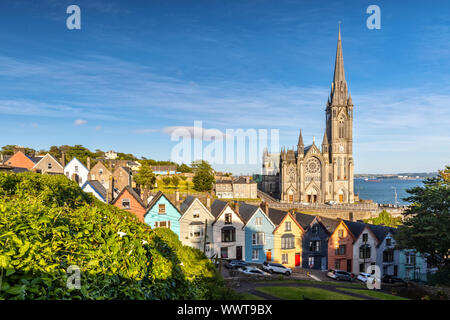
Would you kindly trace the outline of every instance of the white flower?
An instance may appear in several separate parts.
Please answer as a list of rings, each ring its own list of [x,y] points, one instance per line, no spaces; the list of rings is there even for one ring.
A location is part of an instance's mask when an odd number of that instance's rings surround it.
[[[121,238],[126,235],[126,233],[119,231],[118,234],[119,234]]]
[[[145,240],[142,240],[142,244],[145,245],[143,244],[147,244],[149,243]]]

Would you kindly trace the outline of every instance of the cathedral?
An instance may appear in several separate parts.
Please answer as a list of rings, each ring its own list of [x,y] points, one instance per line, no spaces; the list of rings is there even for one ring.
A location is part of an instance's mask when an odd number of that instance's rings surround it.
[[[318,203],[334,202],[341,203],[354,203],[353,176],[354,165],[352,143],[353,105],[352,100],[345,77],[341,38],[341,33],[339,29],[333,81],[331,85],[331,92],[325,109],[326,125],[321,145],[317,145],[314,138],[311,145],[305,146],[302,138],[301,129],[299,136],[296,150],[283,148],[280,153],[269,153],[265,150],[263,156],[263,172],[260,188],[265,192],[287,203],[297,202]]]

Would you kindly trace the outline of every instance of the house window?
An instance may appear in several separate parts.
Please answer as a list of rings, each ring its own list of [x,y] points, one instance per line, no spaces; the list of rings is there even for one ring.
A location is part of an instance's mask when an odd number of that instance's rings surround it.
[[[193,217],[194,219],[198,219],[200,216],[198,208],[197,210],[194,210]]]
[[[262,224],[262,217],[256,217],[255,220],[255,225],[257,226],[261,226]]]
[[[193,238],[198,238],[203,237],[203,227],[201,225],[197,225],[195,226],[191,226],[190,233],[190,237]]]
[[[339,270],[340,268],[340,260],[335,260],[335,269]]]
[[[126,198],[122,200],[122,208],[125,209],[129,209],[130,207],[130,199]]]
[[[387,238],[386,241],[386,246],[391,246],[392,244],[392,242],[390,238]]]
[[[312,252],[319,252],[320,250],[320,246],[321,242],[319,241],[310,241],[309,246],[309,250]]]
[[[159,204],[158,207],[158,214],[166,214],[166,209],[165,204]]]
[[[417,264],[416,263],[416,258],[415,254],[410,254],[406,256],[406,264],[413,265]]]
[[[364,269],[364,265],[365,267],[364,263],[360,263],[359,268],[359,272],[364,272],[365,270]]]
[[[372,247],[363,245],[364,246],[360,246],[359,251],[359,258],[362,259],[366,259],[370,258],[371,254],[371,248]]]
[[[264,245],[265,243],[265,233],[261,232],[259,233],[253,233],[252,236],[252,244],[255,245]]]
[[[50,163],[48,163],[48,169],[52,169],[52,164]]]
[[[222,229],[221,235],[222,241],[223,242],[232,242],[236,241],[235,236],[235,230],[234,228],[232,229]]]
[[[99,169],[99,174],[102,175],[103,173],[103,169]]]
[[[74,169],[77,174],[78,172],[78,166],[75,166]]]
[[[295,239],[294,235],[283,235],[281,241],[282,239],[282,241],[281,245],[282,249],[291,249],[295,248]]]
[[[156,221],[155,224],[155,228],[170,228],[170,221]]]
[[[282,264],[288,264],[288,254],[282,254]]]
[[[226,247],[222,247],[220,250],[222,260],[223,259],[227,259],[228,257],[228,248]]]
[[[208,253],[210,252],[210,245],[208,242],[205,246],[205,252]]]
[[[227,213],[226,215],[225,213],[225,224],[232,224],[232,215],[231,213]]]
[[[285,231],[291,231],[291,222],[290,221],[286,221],[285,224]]]
[[[260,250],[258,249],[253,249],[252,252],[252,260],[259,260],[259,254]]]
[[[367,242],[368,240],[368,234],[366,233],[364,233],[362,238],[363,242]]]
[[[383,262],[393,262],[394,258],[394,254],[393,250],[387,250],[383,252]]]
[[[343,231],[345,230],[341,229],[339,230],[338,231],[338,236],[339,238],[343,238],[344,236],[344,232]]]
[[[313,258],[312,256],[308,258],[308,264],[310,267],[310,268],[314,267],[314,256]]]
[[[345,255],[346,251],[346,245],[340,245],[338,246],[340,247],[336,248],[335,253],[337,255]]]
[[[319,234],[318,233],[318,227],[319,226],[315,225],[313,226],[311,231],[313,235]]]

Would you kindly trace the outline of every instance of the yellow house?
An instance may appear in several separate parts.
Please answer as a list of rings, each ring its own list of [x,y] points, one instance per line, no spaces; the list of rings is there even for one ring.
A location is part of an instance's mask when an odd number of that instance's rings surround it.
[[[276,263],[280,263],[288,267],[292,267],[301,266],[302,246],[302,238],[304,230],[291,213],[270,208],[269,211],[269,217],[277,226],[273,232],[274,242],[274,248],[273,261]]]

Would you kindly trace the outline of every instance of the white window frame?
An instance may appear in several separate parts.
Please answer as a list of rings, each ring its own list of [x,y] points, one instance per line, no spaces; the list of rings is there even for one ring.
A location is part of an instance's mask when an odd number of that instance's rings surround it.
[[[282,259],[282,264],[288,264],[289,262],[289,258],[288,260],[289,254],[285,253],[282,254],[282,258],[281,261]]]
[[[259,260],[259,254],[260,250],[258,249],[253,249],[252,252],[252,260]]]
[[[263,232],[257,232],[252,234],[252,245],[265,245],[265,233]]]

